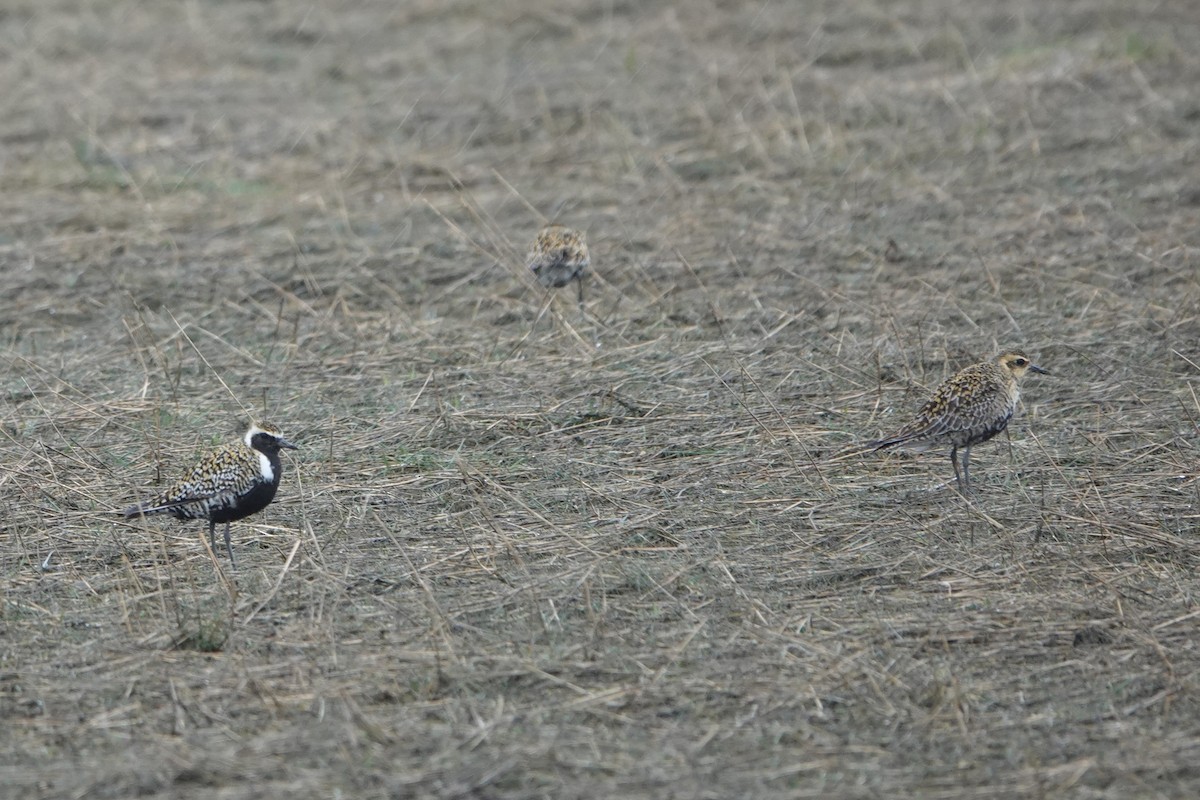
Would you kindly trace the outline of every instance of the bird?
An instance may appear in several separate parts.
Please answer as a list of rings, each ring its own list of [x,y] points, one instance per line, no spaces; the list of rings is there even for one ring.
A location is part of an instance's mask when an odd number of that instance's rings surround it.
[[[1051,373],[1036,364],[1021,350],[1007,350],[992,360],[973,364],[961,370],[938,386],[933,395],[921,408],[914,419],[892,436],[866,443],[865,450],[877,451],[896,446],[906,446],[920,451],[949,446],[958,488],[965,494],[970,491],[969,459],[971,447],[988,440],[1005,430],[1015,411],[1020,394],[1020,381],[1030,372],[1046,375]],[[958,454],[962,450],[961,469]]]
[[[232,569],[236,570],[230,535],[230,523],[262,510],[273,500],[280,482],[282,468],[280,458],[280,449],[298,449],[282,435],[278,427],[268,423],[251,423],[241,441],[227,445],[214,451],[196,465],[186,476],[152,498],[127,508],[123,513],[126,518],[164,514],[169,514],[180,520],[205,519],[208,523],[211,548],[216,552],[215,531],[217,524],[225,522],[224,541]]]
[[[533,242],[527,257],[527,264],[541,285],[549,289],[562,287],[573,281],[578,281],[578,303],[583,306],[583,280],[590,266],[590,256],[584,233],[558,224],[549,224],[540,230]]]

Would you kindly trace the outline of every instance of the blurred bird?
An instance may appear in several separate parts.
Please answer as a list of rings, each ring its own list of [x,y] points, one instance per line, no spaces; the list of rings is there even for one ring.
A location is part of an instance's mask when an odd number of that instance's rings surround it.
[[[126,509],[123,514],[128,517],[169,514],[180,520],[204,519],[208,521],[211,546],[215,554],[215,528],[218,523],[225,523],[224,540],[232,567],[236,569],[230,538],[230,523],[260,511],[273,500],[280,482],[281,470],[280,452],[281,448],[296,449],[295,445],[284,438],[276,427],[266,423],[251,425],[241,441],[216,450],[195,466],[187,476],[153,498]]]
[[[547,288],[560,288],[574,280],[578,282],[579,305],[583,306],[583,280],[590,265],[590,257],[584,233],[556,224],[549,224],[537,234],[527,257],[527,263],[541,285]]]
[[[948,446],[958,486],[963,493],[970,491],[969,460],[971,446],[987,440],[1004,431],[1015,410],[1020,395],[1019,382],[1027,373],[1050,374],[1046,370],[1035,364],[1021,350],[1007,351],[993,360],[974,364],[963,369],[942,383],[912,421],[893,436],[867,443],[864,448],[875,451],[896,446],[907,446],[920,451]],[[957,454],[962,449],[961,472]]]

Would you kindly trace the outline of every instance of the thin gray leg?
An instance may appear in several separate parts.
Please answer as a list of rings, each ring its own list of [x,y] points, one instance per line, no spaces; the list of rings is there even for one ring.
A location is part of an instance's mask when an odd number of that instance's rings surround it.
[[[215,529],[216,525],[215,521],[210,518],[209,521],[210,545],[211,549],[215,556]]]
[[[231,568],[236,572],[236,564],[231,546],[230,523],[227,521],[224,533],[224,538],[226,547],[231,563]]]
[[[956,446],[952,446],[950,457],[954,468],[956,479],[956,483],[961,493],[963,489],[963,483],[959,468],[959,463],[957,457],[957,452],[958,448]]]
[[[964,447],[962,465],[965,484],[966,484],[968,491],[970,490],[969,466],[970,446]]]
[[[578,303],[581,309],[584,305],[584,279],[582,275],[577,278],[578,288]]]

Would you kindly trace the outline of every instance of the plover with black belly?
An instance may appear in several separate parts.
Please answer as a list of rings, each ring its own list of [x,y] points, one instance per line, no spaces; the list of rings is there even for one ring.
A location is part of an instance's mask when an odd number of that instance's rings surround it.
[[[230,535],[230,523],[256,513],[271,503],[279,485],[282,470],[280,456],[280,449],[297,449],[272,424],[251,424],[241,441],[216,450],[193,468],[188,475],[153,498],[126,509],[124,513],[127,518],[160,514],[169,514],[181,520],[204,519],[208,521],[211,546],[215,554],[215,528],[218,523],[225,523],[224,539],[231,566],[236,569]]]

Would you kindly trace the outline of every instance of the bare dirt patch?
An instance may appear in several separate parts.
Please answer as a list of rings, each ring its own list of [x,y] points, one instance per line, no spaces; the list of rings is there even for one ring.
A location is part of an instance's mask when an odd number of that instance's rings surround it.
[[[615,3],[611,2],[102,3],[28,1],[0,10],[0,348],[0,580],[0,786],[19,797],[807,797],[1194,796],[1200,790],[1196,564],[1200,197],[1200,24],[1190,2]],[[949,372],[1006,346],[1024,347],[1055,375],[1031,378],[1011,433],[975,450],[973,501],[958,496],[945,455],[837,458],[844,447],[896,427]],[[202,524],[121,520],[115,511],[182,470],[206,447],[238,436],[248,413],[276,421],[303,449],[287,459],[278,501],[234,530],[240,573],[208,557]],[[588,231],[596,274],[582,313],[569,289],[549,299],[522,266],[527,242],[548,217]]]

